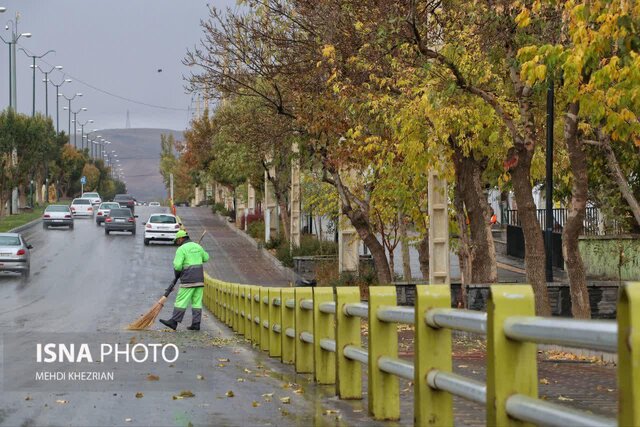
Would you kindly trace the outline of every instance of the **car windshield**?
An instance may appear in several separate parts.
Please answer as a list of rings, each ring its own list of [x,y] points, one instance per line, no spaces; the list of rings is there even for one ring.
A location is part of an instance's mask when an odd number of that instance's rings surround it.
[[[128,209],[111,209],[109,215],[109,216],[114,217],[128,217],[132,216],[130,210]]]
[[[174,217],[170,215],[153,215],[155,216],[151,216],[149,222],[153,223],[168,224],[174,224],[177,222],[175,217]]]
[[[99,194],[97,193],[85,193],[84,192],[83,197],[89,197],[98,198],[99,196]]]
[[[15,236],[0,236],[0,246],[20,246],[21,244],[19,237]]]
[[[74,199],[72,203],[74,205],[90,205],[91,203],[92,202],[88,199]]]
[[[67,212],[69,211],[69,207],[65,205],[50,205],[44,210],[47,212]]]
[[[119,204],[117,203],[110,202],[108,203],[102,203],[99,208],[100,209],[108,209],[119,208]]]

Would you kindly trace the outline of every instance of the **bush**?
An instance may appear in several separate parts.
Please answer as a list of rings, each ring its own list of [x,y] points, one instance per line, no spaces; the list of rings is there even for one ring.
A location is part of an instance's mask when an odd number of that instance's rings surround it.
[[[265,225],[264,220],[260,219],[261,220],[250,222],[247,229],[247,233],[253,238],[257,240],[263,240],[265,233]]]
[[[231,210],[226,209],[225,205],[222,203],[214,203],[212,206],[212,211],[214,214],[217,213],[221,215],[234,218],[235,216],[233,211]]]
[[[245,217],[243,214],[240,219],[240,229],[244,230],[245,228],[245,219],[247,222],[247,229],[253,222],[262,221],[263,221],[263,217],[262,212],[258,211],[256,213],[250,214]]]
[[[284,240],[280,237],[271,237],[270,241],[265,243],[264,247],[269,250],[278,248],[282,244],[282,240]]]
[[[270,242],[265,246],[267,249],[276,248],[276,256],[286,267],[293,267],[293,257],[302,256],[329,255],[338,255],[338,243],[331,241],[321,241],[311,235],[301,235],[301,243],[299,247],[293,248],[293,252],[289,250],[289,242],[284,239],[277,239],[277,246],[272,242]]]

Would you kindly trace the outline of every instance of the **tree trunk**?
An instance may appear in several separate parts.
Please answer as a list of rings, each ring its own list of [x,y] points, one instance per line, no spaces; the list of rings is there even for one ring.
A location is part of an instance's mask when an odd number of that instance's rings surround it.
[[[395,259],[393,250],[389,250],[388,253],[389,253],[388,257],[389,261],[389,272],[392,282],[395,277]]]
[[[418,258],[420,269],[423,279],[428,280],[429,276],[429,245],[428,234],[425,234],[422,238],[418,243],[417,248],[418,254]]]
[[[399,233],[401,248],[403,271],[403,280],[407,282],[412,281],[412,276],[410,260],[410,251],[408,239],[407,234],[407,229],[406,224],[404,220],[404,214],[402,209],[399,209],[398,214],[398,219]]]
[[[538,316],[550,316],[551,312],[545,273],[545,253],[543,237],[536,213],[536,208],[533,197],[530,173],[532,157],[533,153],[522,144],[518,144],[515,149],[517,156],[517,164],[511,168],[511,177],[518,209],[518,215],[523,231],[525,242],[525,262],[527,279],[534,289],[536,312]]]
[[[614,152],[611,146],[608,135],[601,138],[601,143],[606,155],[608,167],[622,195],[627,202],[631,210],[638,225],[640,225],[640,205],[628,183],[624,173],[621,168]]]
[[[578,103],[569,103],[564,126],[564,136],[567,147],[570,164],[573,177],[572,184],[571,199],[566,222],[563,231],[562,242],[564,259],[567,266],[567,271],[569,279],[573,318],[589,319],[591,314],[584,264],[579,251],[579,237],[582,231],[588,195],[588,179],[586,154],[583,149],[583,145],[577,138],[577,127],[579,107]]]
[[[286,195],[287,188],[285,191],[281,191],[279,186],[275,182],[271,181],[274,183],[274,192],[277,204],[279,207],[280,215],[280,219],[284,225],[279,229],[287,242],[290,240],[290,219],[288,209],[288,205]]]
[[[469,219],[470,243],[471,247],[469,261],[471,265],[469,281],[473,283],[494,283],[498,281],[495,246],[490,224],[491,208],[485,196],[482,178],[483,167],[480,161],[476,160],[471,152],[469,156],[464,156],[458,147],[455,147],[454,162],[458,187],[456,191],[461,197]],[[466,221],[463,222],[466,229]]]

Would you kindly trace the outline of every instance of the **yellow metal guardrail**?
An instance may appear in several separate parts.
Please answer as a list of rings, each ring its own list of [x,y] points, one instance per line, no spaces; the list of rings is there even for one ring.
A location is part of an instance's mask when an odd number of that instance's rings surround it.
[[[319,384],[335,384],[336,394],[342,399],[362,399],[362,378],[360,363],[368,366],[368,405],[370,416],[380,420],[394,420],[400,417],[399,377],[414,381],[414,421],[416,425],[454,425],[453,395],[486,405],[486,425],[514,426],[526,423],[564,426],[569,425],[640,425],[640,283],[629,283],[621,286],[617,321],[581,320],[535,317],[533,289],[527,285],[491,285],[487,313],[450,308],[450,290],[448,285],[417,285],[415,307],[397,307],[395,286],[370,287],[369,303],[361,303],[358,287],[277,288],[227,283],[205,276],[204,303],[216,317],[264,351],[286,364],[293,364],[297,373],[311,373]],[[606,418],[538,399],[537,344],[556,344],[618,353],[617,371],[619,392],[618,420]],[[452,369],[452,329],[487,335],[487,367],[486,384],[454,373]],[[414,357],[412,362],[398,358],[398,341],[397,326],[402,323],[415,325]],[[365,319],[368,323],[368,348],[362,348],[361,323]]]

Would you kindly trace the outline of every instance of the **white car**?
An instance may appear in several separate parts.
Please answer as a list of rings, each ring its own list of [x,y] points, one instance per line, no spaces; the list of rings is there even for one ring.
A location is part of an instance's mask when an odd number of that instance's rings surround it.
[[[98,205],[103,202],[102,201],[100,196],[99,193],[95,192],[84,192],[81,197],[90,199],[92,205]]]
[[[163,214],[152,214],[144,225],[145,225],[144,232],[144,244],[148,246],[151,241],[173,241],[178,230],[180,230],[182,224],[178,222],[177,218],[174,215],[162,213]]]
[[[115,202],[104,202],[100,204],[97,210],[95,218],[96,224],[98,226],[105,221],[106,217],[108,216],[111,209],[116,209],[120,208],[119,203]]]
[[[70,208],[73,216],[93,216],[94,211],[92,206],[91,199],[85,198],[77,198],[72,201]]]
[[[150,202],[148,206],[151,207],[159,207],[161,206],[159,202]]]
[[[53,226],[68,226],[70,230],[74,228],[74,220],[69,206],[65,205],[52,205],[47,206],[43,214],[42,220],[43,228],[46,229]]]

